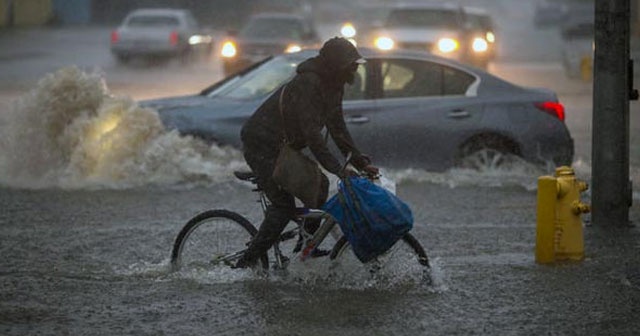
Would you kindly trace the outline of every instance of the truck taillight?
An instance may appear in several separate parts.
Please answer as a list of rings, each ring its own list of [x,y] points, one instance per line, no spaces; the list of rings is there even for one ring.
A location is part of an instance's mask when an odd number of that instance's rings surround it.
[[[174,46],[178,44],[179,38],[179,36],[177,32],[176,31],[172,31],[170,34],[169,38],[170,44]]]
[[[117,43],[119,39],[119,35],[117,31],[112,31],[111,36],[111,42],[112,44]]]
[[[564,122],[565,118],[565,112],[564,107],[561,103],[557,102],[549,102],[551,101],[547,102],[536,103],[535,106],[539,109],[559,119],[559,120]]]

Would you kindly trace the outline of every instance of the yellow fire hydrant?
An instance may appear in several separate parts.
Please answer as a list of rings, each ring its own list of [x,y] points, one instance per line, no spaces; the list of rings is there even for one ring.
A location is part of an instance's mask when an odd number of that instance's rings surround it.
[[[580,261],[584,259],[584,248],[583,225],[580,215],[590,212],[590,206],[580,201],[580,193],[588,189],[587,183],[576,179],[573,168],[563,166],[556,169],[555,176],[541,176],[538,180],[537,209],[536,254],[536,262],[542,264],[552,263],[558,261]]]

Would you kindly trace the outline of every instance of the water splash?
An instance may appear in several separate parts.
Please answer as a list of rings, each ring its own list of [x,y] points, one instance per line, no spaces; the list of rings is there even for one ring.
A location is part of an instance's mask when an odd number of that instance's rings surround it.
[[[85,73],[74,67],[62,69],[43,78],[29,93],[15,101],[0,127],[0,184],[22,188],[46,188],[51,187],[74,188],[102,187],[107,188],[122,188],[150,184],[171,184],[179,182],[216,182],[230,177],[233,170],[244,166],[244,160],[237,150],[208,145],[197,139],[181,136],[175,132],[168,132],[164,129],[156,111],[138,106],[131,98],[114,96],[110,94],[101,75],[97,73]]]

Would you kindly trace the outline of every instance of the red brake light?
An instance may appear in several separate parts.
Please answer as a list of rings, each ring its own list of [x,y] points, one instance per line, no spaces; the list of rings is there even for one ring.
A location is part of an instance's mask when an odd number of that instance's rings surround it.
[[[119,35],[117,31],[112,31],[111,36],[111,41],[112,45],[113,43],[117,43],[119,39]]]
[[[543,102],[541,103],[536,103],[535,106],[539,109],[549,114],[558,118],[559,120],[564,122],[565,118],[565,114],[564,107],[561,103],[557,102]]]
[[[175,46],[176,45],[178,44],[179,37],[177,32],[176,31],[172,31],[170,34],[169,38],[170,44]]]

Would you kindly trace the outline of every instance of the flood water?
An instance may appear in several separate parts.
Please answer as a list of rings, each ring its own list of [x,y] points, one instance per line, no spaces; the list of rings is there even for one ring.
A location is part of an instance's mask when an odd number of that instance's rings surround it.
[[[336,269],[325,259],[292,263],[288,270],[264,273],[224,268],[170,270],[169,259],[172,243],[184,223],[199,212],[219,207],[237,211],[257,225],[262,216],[251,186],[233,179],[232,171],[246,167],[238,150],[206,145],[164,130],[155,111],[140,108],[135,99],[180,93],[209,84],[211,75],[199,67],[184,69],[170,66],[167,74],[144,68],[125,69],[107,66],[105,73],[96,73],[71,66],[40,74],[37,82],[17,80],[34,75],[40,68],[5,59],[0,65],[0,96],[13,99],[0,101],[0,335],[501,335],[637,335],[640,328],[640,191],[640,127],[638,102],[631,103],[631,177],[634,189],[630,228],[595,227],[585,215],[585,261],[545,267],[534,263],[537,177],[547,174],[525,164],[485,173],[457,170],[435,173],[418,170],[383,170],[384,175],[396,181],[398,195],[410,205],[416,220],[412,234],[422,243],[433,263],[428,278],[410,261],[382,269],[372,277],[368,267],[347,256]],[[565,79],[556,53],[535,46],[556,46],[551,31],[534,32],[529,25],[516,25],[501,32],[513,51],[491,66],[491,71],[520,85],[546,87],[556,91],[567,112],[567,124],[575,140],[576,154],[573,166],[579,179],[591,179],[591,84]],[[87,32],[56,32],[58,43],[93,42],[106,28]],[[511,1],[496,1],[515,24],[530,19],[531,11],[518,10]],[[72,65],[109,57],[93,46],[73,57]],[[537,36],[535,42],[515,36]],[[530,61],[532,51],[543,60]],[[16,32],[22,40],[30,32]],[[9,34],[0,38],[0,44],[13,36]]]
[[[245,167],[239,151],[211,146],[163,130],[154,111],[141,109],[134,100],[113,96],[99,77],[71,68],[50,75],[14,104],[2,136],[0,242],[0,332],[4,335],[115,335],[161,335],[204,334],[227,335],[326,335],[533,334],[598,334],[633,335],[640,326],[635,314],[640,307],[640,239],[637,228],[614,231],[588,226],[585,230],[587,260],[578,264],[542,267],[534,262],[536,182],[542,172],[523,164],[506,171],[475,172],[458,170],[436,173],[414,170],[384,170],[385,175],[397,182],[398,195],[409,203],[415,215],[414,235],[425,247],[433,265],[427,281],[421,268],[409,261],[385,268],[372,277],[367,266],[346,257],[335,272],[324,259],[293,263],[287,271],[262,273],[224,268],[170,270],[169,255],[173,240],[184,223],[200,211],[223,207],[243,214],[256,224],[262,217],[251,186],[232,178],[232,170]],[[578,159],[574,165],[580,178],[589,178],[589,166]],[[630,219],[640,222],[637,191]]]

